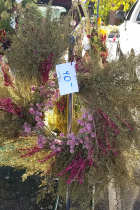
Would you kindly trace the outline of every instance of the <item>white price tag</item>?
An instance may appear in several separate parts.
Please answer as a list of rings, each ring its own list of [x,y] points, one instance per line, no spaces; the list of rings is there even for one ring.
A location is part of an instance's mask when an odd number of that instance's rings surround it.
[[[22,2],[24,0],[16,0],[16,1],[18,4]]]
[[[90,49],[90,45],[89,40],[86,35],[85,35],[83,39],[83,42],[82,43],[85,51],[89,50]]]
[[[79,92],[79,90],[77,80],[75,68],[75,63],[66,63],[62,64],[56,65],[56,68],[58,80],[59,85],[60,95],[65,95],[70,93]]]

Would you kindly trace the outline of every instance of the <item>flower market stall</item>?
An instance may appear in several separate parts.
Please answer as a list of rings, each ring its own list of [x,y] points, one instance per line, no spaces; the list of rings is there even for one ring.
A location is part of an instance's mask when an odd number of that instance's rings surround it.
[[[107,62],[106,36],[105,32],[97,27],[91,25],[87,16],[86,19],[85,33],[88,40],[89,49],[81,56],[84,47],[79,39],[74,44],[69,42],[69,35],[73,30],[73,25],[71,24],[71,12],[66,16],[59,20],[52,17],[52,12],[50,4],[46,16],[41,20],[35,10],[30,9],[20,17],[19,24],[12,39],[11,44],[7,50],[2,50],[5,57],[1,55],[0,90],[0,143],[2,150],[2,156],[1,165],[8,165],[17,168],[26,168],[26,173],[22,175],[24,181],[29,175],[38,174],[42,177],[42,186],[48,186],[45,191],[54,192],[54,179],[58,177],[58,183],[59,187],[58,194],[64,198],[69,184],[71,203],[76,200],[83,209],[90,209],[89,204],[91,199],[93,199],[93,186],[95,187],[94,200],[96,202],[106,193],[106,189],[109,183],[113,181],[114,187],[123,190],[129,187],[129,183],[133,183],[137,182],[133,173],[140,156],[139,151],[140,147],[139,134],[140,136],[139,121],[139,106],[140,94],[139,90],[140,84],[137,74],[140,62],[140,57],[136,57],[133,53],[116,61]],[[68,121],[68,94],[73,94],[71,129],[67,133]],[[70,47],[74,49],[69,56],[69,61],[65,60],[65,55]],[[43,198],[44,192],[40,191],[38,200]]]

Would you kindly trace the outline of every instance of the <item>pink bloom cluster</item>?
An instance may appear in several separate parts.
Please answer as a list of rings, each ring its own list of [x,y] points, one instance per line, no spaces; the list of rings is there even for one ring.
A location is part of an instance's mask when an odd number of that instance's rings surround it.
[[[46,141],[45,137],[40,134],[42,128],[43,130],[44,126],[43,115],[44,112],[49,110],[49,109],[54,107],[54,102],[59,96],[59,91],[58,89],[54,91],[54,90],[51,89],[45,90],[45,88],[42,84],[39,89],[40,96],[47,98],[48,98],[47,102],[37,103],[34,105],[32,102],[30,105],[29,113],[33,116],[36,123],[36,126],[32,127],[26,122],[25,122],[23,127],[24,129],[24,133],[22,134],[26,134],[31,135],[31,132],[37,133],[39,135],[38,138],[37,144],[38,144],[40,148],[43,148],[44,144]],[[55,85],[54,81],[50,81],[49,84],[50,86],[54,86]],[[32,92],[36,91],[36,87],[32,86],[31,89]],[[56,73],[55,74],[54,72],[53,77],[56,78]]]
[[[0,98],[0,109],[2,109],[15,115],[20,115],[18,116],[22,117],[21,110],[20,112],[21,108],[20,106],[15,107],[13,103],[12,104],[12,99],[10,98]]]
[[[31,125],[26,122],[25,122],[23,127],[25,132],[26,133],[30,134],[31,132]]]
[[[63,141],[61,140],[55,139],[53,142],[49,143],[50,147],[50,149],[54,151],[55,152],[60,152],[62,150],[61,146],[63,145]]]
[[[49,81],[49,85],[52,86],[51,89],[47,89],[47,91],[43,85],[41,87],[40,85],[39,92],[40,96],[47,98],[49,98],[55,100],[57,99],[55,98],[59,98],[59,90],[58,89],[54,90],[53,91],[53,86],[55,86],[55,82],[53,81]],[[31,90],[33,92],[37,91],[37,89],[34,85],[33,87],[32,85]]]
[[[32,116],[33,114],[34,119],[36,123],[36,126],[32,127],[31,126],[31,125],[26,122],[24,124],[23,129],[24,127],[24,132],[28,134],[29,135],[31,135],[32,130],[35,133],[39,134],[37,144],[37,146],[38,144],[40,148],[43,148],[44,147],[44,143],[46,143],[46,141],[45,137],[41,134],[40,133],[43,128],[45,124],[43,120],[43,113],[44,111],[48,111],[49,108],[53,107],[53,101],[54,100],[50,99],[46,102],[42,103],[36,103],[36,105],[35,105],[31,103],[30,106],[29,112]]]
[[[60,146],[63,145],[63,147],[67,145],[71,146],[70,147],[70,153],[74,153],[74,149],[77,145],[82,144],[83,149],[85,149],[89,150],[91,146],[91,141],[89,140],[96,137],[96,134],[94,130],[93,115],[88,112],[85,113],[84,112],[82,116],[83,120],[79,119],[78,122],[78,123],[84,128],[80,129],[79,136],[81,137],[76,137],[73,132],[67,135],[67,137],[70,139],[66,141],[68,142],[58,140],[56,139],[51,143],[50,144],[50,148],[55,151],[53,152],[60,151],[61,151],[61,147]],[[62,137],[65,135],[62,133],[59,135]],[[59,145],[59,148],[58,146]]]
[[[44,105],[42,104],[40,104],[36,103],[36,108],[31,107],[29,110],[30,114],[34,115],[35,120],[37,124],[34,128],[34,132],[36,132],[36,129],[37,131],[40,127],[42,129],[44,125],[44,121],[42,119],[42,109]],[[32,104],[31,105],[32,107]]]
[[[67,141],[67,145],[71,146],[70,147],[70,153],[74,153],[74,150],[75,146],[79,145],[80,144],[84,145],[83,146],[83,149],[88,149],[86,150],[90,149],[90,138],[89,138],[87,133],[84,134],[82,138],[78,137],[76,138],[73,133],[69,134],[66,136],[70,138],[71,139]]]
[[[46,139],[41,133],[38,137],[38,139],[37,143],[40,148],[43,148],[45,143],[46,143]]]
[[[83,127],[80,131],[80,133],[84,133],[82,134],[86,133],[91,134],[89,135],[93,138],[97,136],[96,135],[94,131],[94,130],[93,115],[88,112],[86,112],[82,114],[82,116],[83,120],[80,120],[79,118],[78,123]]]

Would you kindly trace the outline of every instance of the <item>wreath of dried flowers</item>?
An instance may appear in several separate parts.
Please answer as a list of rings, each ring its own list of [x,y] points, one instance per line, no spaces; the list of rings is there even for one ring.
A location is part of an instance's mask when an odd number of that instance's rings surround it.
[[[30,12],[26,14],[22,20],[24,23],[24,28],[18,30],[15,37],[13,37],[11,48],[7,51],[6,56],[8,60],[8,67],[1,58],[1,66],[2,70],[0,80],[0,139],[1,143],[4,147],[2,164],[9,164],[16,167],[27,168],[27,173],[23,176],[24,180],[28,175],[40,173],[45,178],[42,182],[42,186],[47,185],[52,191],[53,187],[51,177],[59,177],[59,194],[64,196],[66,191],[67,185],[71,183],[71,192],[72,198],[77,199],[86,209],[89,204],[89,195],[93,196],[91,187],[95,186],[95,197],[96,201],[100,199],[102,192],[106,192],[107,185],[113,180],[114,187],[121,189],[136,181],[133,172],[138,162],[140,145],[139,137],[140,133],[139,124],[139,106],[140,102],[139,81],[136,75],[140,64],[140,57],[136,57],[133,53],[126,57],[125,56],[120,60],[113,61],[103,67],[100,61],[100,57],[91,49],[88,54],[88,60],[79,56],[74,56],[80,92],[76,94],[82,101],[82,109],[79,113],[79,118],[77,122],[79,125],[79,130],[74,133],[55,135],[53,131],[48,128],[45,117],[45,112],[52,110],[57,101],[60,98],[55,70],[55,65],[62,62],[62,56],[69,46],[68,40],[68,36],[71,29],[69,26],[69,16],[58,22],[52,18],[52,11],[49,9],[44,20],[40,23],[37,16]],[[65,109],[65,103],[62,103],[61,110]],[[136,154],[133,158],[131,157],[132,152]],[[16,157],[15,162],[10,160]],[[13,146],[11,150],[9,144]],[[83,191],[87,192],[83,196]],[[9,74],[12,70],[12,76]]]

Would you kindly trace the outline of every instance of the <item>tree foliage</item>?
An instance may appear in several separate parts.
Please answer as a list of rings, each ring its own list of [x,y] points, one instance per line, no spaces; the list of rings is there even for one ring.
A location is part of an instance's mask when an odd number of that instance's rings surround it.
[[[124,0],[126,1],[122,0],[99,0],[99,14],[103,21],[107,24],[108,22],[110,10],[114,10],[112,11],[118,10],[121,5],[123,5],[123,10],[127,12],[135,1],[136,0]],[[98,0],[87,0],[86,3],[87,6],[90,2],[95,2],[95,14],[98,12],[96,12],[97,10]]]

